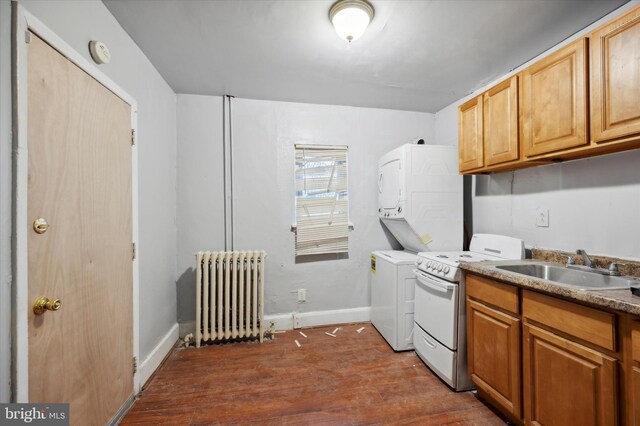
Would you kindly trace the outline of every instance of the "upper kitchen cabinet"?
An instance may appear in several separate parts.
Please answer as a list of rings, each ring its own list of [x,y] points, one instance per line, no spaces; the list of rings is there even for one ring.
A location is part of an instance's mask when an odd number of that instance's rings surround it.
[[[587,82],[587,41],[583,38],[565,47],[542,59],[521,73],[521,92],[520,105],[522,117],[521,140],[525,158],[539,156],[569,149],[582,147],[589,144],[587,128],[588,123]]]
[[[459,172],[465,172],[480,168],[484,166],[483,145],[483,107],[482,96],[479,96],[461,105],[458,110],[459,155]]]
[[[590,33],[588,38],[583,37],[539,60],[509,79],[501,82],[459,107],[459,172],[468,174],[507,171],[559,161],[564,161],[640,148],[640,43],[640,5],[636,5],[627,12]]]
[[[483,95],[483,103],[484,131],[483,138],[485,162],[485,167],[494,166],[519,159],[518,118],[518,76],[513,77],[493,87]]]
[[[472,99],[459,107],[459,169],[461,173],[469,172],[473,173],[478,172],[493,171],[519,159],[518,126],[518,77],[514,76],[509,79],[495,86],[483,94]]]
[[[590,34],[590,63],[591,138],[594,143],[640,137],[640,8],[636,7],[627,13]]]

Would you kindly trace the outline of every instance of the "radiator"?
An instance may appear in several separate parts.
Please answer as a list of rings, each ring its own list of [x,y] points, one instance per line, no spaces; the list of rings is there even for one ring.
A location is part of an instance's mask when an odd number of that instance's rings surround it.
[[[264,313],[263,303],[264,291],[264,267],[266,251],[229,251],[213,252],[207,251],[196,253],[196,347],[207,341],[224,341],[249,338],[258,338],[262,343],[265,329],[263,319]]]

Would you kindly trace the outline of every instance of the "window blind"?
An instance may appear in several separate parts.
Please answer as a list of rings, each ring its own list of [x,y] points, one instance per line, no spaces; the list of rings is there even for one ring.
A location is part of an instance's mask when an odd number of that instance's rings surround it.
[[[348,253],[348,242],[347,147],[333,146],[323,146],[295,145],[296,214],[296,240],[295,255],[299,256],[321,254]]]

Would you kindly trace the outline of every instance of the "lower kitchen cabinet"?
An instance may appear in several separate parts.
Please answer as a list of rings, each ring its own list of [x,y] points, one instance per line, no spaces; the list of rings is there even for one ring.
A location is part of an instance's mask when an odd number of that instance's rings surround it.
[[[640,368],[635,366],[634,366],[632,370],[632,397],[634,402],[632,418],[633,418],[633,425],[640,426]]]
[[[627,364],[631,366],[631,379],[630,388],[628,394],[628,401],[630,413],[630,423],[635,426],[640,426],[640,321],[632,321],[631,342],[631,352],[632,354],[630,363]]]
[[[476,386],[494,401],[501,406],[502,410],[517,418],[521,418],[520,345],[520,320],[486,305],[472,300],[467,300],[467,307],[468,367],[470,375]]]
[[[468,369],[480,395],[489,403],[518,423],[529,425],[623,425],[640,426],[640,322],[637,317],[575,302],[569,299],[533,291],[483,276],[469,273],[466,277],[466,291]]]
[[[523,327],[523,379],[525,423],[531,425],[617,425],[617,409],[616,392],[617,386],[616,359],[545,330],[525,323]]]

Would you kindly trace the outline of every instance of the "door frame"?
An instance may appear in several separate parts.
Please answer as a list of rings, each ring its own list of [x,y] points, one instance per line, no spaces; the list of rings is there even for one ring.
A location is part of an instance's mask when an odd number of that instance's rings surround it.
[[[29,401],[29,372],[28,311],[30,304],[28,298],[28,255],[27,238],[28,222],[27,211],[28,189],[28,109],[28,70],[26,32],[30,31],[36,34],[69,60],[131,106],[131,127],[135,133],[136,143],[132,147],[132,241],[136,247],[136,255],[132,262],[133,278],[132,282],[133,320],[133,356],[139,362],[139,257],[140,249],[138,233],[139,229],[138,192],[138,150],[137,101],[127,93],[88,60],[17,2],[12,2],[12,36],[13,162],[13,170],[15,182],[13,186],[13,227],[14,231],[12,253],[13,273],[12,302],[12,362],[13,402],[24,403]],[[133,377],[133,394],[139,393],[141,384],[140,372],[138,368]]]

